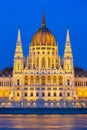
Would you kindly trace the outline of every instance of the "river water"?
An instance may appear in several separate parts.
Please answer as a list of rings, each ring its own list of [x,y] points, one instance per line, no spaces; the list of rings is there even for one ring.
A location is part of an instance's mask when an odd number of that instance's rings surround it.
[[[87,115],[0,115],[0,130],[15,130],[19,129],[24,130],[87,130]]]

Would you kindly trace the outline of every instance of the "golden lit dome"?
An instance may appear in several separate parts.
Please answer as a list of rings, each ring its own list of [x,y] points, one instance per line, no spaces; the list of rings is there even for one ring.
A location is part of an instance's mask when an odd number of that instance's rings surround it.
[[[42,22],[42,26],[35,34],[32,39],[31,46],[37,46],[42,45],[55,46],[56,45],[56,41],[54,36],[49,30],[46,26],[45,18],[43,14]]]

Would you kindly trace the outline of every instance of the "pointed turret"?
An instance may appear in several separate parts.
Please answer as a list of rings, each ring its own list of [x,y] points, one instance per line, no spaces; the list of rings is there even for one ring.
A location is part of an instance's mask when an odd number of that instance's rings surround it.
[[[20,29],[18,29],[18,35],[17,40],[15,53],[14,58],[14,73],[16,72],[20,73],[18,72],[22,72],[23,68],[23,57],[22,44],[21,40]]]
[[[42,27],[45,28],[46,26],[46,22],[44,12],[43,10],[42,19]]]
[[[74,68],[73,70],[73,58],[71,46],[70,39],[69,29],[67,29],[66,41],[64,55],[64,68],[65,72],[71,72],[69,73],[73,72]]]
[[[18,32],[17,43],[21,44],[21,37],[20,33],[20,29],[19,27]]]
[[[22,45],[21,39],[20,28],[18,30],[17,42],[16,45],[15,58],[20,58],[18,57],[23,58]]]
[[[70,43],[70,38],[69,29],[67,29],[66,41],[67,44]]]
[[[64,54],[64,58],[68,58],[66,57],[71,58],[74,57],[72,55],[72,51],[71,47],[70,38],[69,29],[67,29],[66,39],[65,50]]]

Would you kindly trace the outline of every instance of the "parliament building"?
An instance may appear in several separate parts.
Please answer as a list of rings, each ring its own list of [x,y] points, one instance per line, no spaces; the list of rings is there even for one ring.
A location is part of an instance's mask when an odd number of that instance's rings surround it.
[[[13,68],[12,75],[4,75],[4,74],[0,76],[0,107],[52,107],[87,107],[87,78],[84,74],[80,75],[75,75],[74,67],[73,62],[73,57],[70,38],[69,29],[67,29],[65,46],[63,58],[60,57],[57,43],[55,37],[52,32],[48,29],[46,23],[45,16],[43,15],[42,19],[42,23],[41,27],[37,30],[32,39],[29,48],[28,57],[24,58],[21,38],[20,29],[18,29],[18,33],[15,52],[14,57],[14,64]]]

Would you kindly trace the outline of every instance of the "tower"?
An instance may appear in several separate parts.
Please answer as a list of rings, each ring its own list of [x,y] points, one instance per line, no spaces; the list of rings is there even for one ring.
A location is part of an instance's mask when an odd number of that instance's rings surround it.
[[[66,42],[64,54],[64,69],[66,73],[73,73],[74,72],[73,63],[73,58],[71,46],[70,40],[69,29],[67,29]]]
[[[64,75],[65,79],[64,77],[65,81],[64,80],[65,84],[64,91],[65,95],[65,99],[68,100],[73,100],[74,98],[74,73],[73,62],[73,58],[71,46],[70,40],[69,29],[67,29],[66,41],[64,55],[63,67],[65,72],[65,77]]]
[[[14,58],[14,67],[13,74],[17,74],[20,73],[21,74],[23,70],[23,58],[22,45],[20,31],[20,29],[18,29],[18,35],[17,40],[15,53]]]

